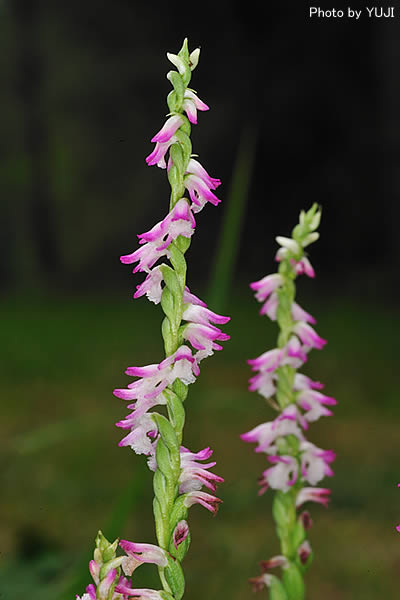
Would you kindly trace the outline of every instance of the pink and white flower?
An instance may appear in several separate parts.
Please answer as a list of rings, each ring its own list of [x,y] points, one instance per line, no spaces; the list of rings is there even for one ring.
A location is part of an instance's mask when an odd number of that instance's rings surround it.
[[[296,372],[294,380],[294,390],[296,391],[312,389],[323,389],[324,385],[320,382],[314,381],[309,377]]]
[[[146,399],[140,398],[133,404],[128,405],[128,409],[133,409],[133,412],[124,419],[115,424],[115,425],[124,429],[131,429],[136,427],[138,419],[152,408],[158,405],[165,405],[167,402],[165,396],[161,394],[155,398]]]
[[[130,597],[138,598],[138,600],[164,600],[160,592],[146,588],[133,588],[129,587],[128,583],[118,583],[115,589],[118,593],[122,594],[127,597],[132,598]]]
[[[251,366],[253,370],[270,373],[274,371],[282,364],[285,354],[283,348],[275,348],[277,349],[270,350],[264,353],[258,357],[254,359],[250,359],[247,361]]]
[[[313,422],[317,420],[322,416],[330,416],[334,413],[324,405],[332,406],[338,404],[335,398],[325,395],[315,390],[309,389],[307,390],[303,390],[297,395],[296,402],[305,412],[305,419],[310,422]]]
[[[144,281],[140,284],[136,286],[136,291],[134,295],[135,299],[144,295],[146,295],[150,301],[156,304],[160,304],[163,289],[162,288],[163,276],[161,268],[164,265],[160,265],[155,267],[149,272]]]
[[[230,317],[223,316],[216,313],[208,309],[205,304],[201,305],[192,303],[189,303],[185,308],[183,312],[182,317],[184,320],[192,322],[209,326],[211,323],[216,324],[225,324],[230,321]]]
[[[151,139],[151,142],[164,143],[168,142],[176,132],[180,128],[184,121],[181,114],[175,114],[167,119],[165,123],[158,133]]]
[[[184,182],[185,186],[189,193],[190,198],[192,202],[191,208],[194,213],[200,212],[208,201],[214,205],[220,204],[220,199],[214,194],[201,177],[191,174],[185,176]]]
[[[184,101],[182,107],[186,113],[189,120],[192,124],[197,124],[197,110],[204,111],[209,110],[209,106],[199,99],[196,93],[192,90],[186,88],[184,95]]]
[[[293,335],[290,338],[286,347],[287,354],[287,358],[286,363],[296,369],[300,367],[304,363],[307,361],[307,354],[304,348],[297,337]]]
[[[203,485],[215,493],[218,484],[225,480],[221,477],[207,470],[211,468],[217,463],[214,461],[204,464],[198,461],[204,461],[211,457],[213,451],[208,447],[196,453],[192,453],[186,448],[182,446],[180,450],[181,464],[181,474],[179,478],[180,485],[179,490],[180,494],[201,490]]]
[[[301,461],[301,475],[313,486],[316,484],[326,476],[331,476],[334,474],[329,464],[334,461],[336,456],[332,450],[322,450],[310,442],[304,440],[300,443]]]
[[[130,254],[121,256],[120,261],[124,264],[130,264],[138,262],[138,265],[133,269],[133,273],[140,271],[144,271],[149,273],[154,264],[163,256],[167,254],[167,251],[163,248],[159,248],[159,241],[150,242],[142,246],[132,253]]]
[[[275,394],[276,388],[275,384],[276,378],[275,373],[271,373],[267,371],[263,371],[258,374],[254,376],[249,379],[249,391],[256,391],[262,396],[267,399],[271,397]]]
[[[221,183],[221,179],[211,177],[206,170],[201,164],[200,162],[193,158],[191,158],[188,163],[186,170],[186,173],[195,175],[201,179],[207,187],[213,190],[217,188]]]
[[[309,501],[319,503],[326,507],[327,507],[330,500],[330,496],[331,490],[327,488],[309,487],[303,487],[297,495],[296,500],[296,507],[300,507],[304,503]]]
[[[305,540],[297,549],[297,553],[299,557],[301,564],[304,565],[307,563],[308,559],[312,552],[311,546],[308,540]]]
[[[96,585],[90,583],[86,588],[86,592],[82,597],[76,596],[76,600],[95,600],[99,599],[104,600],[108,598],[111,586],[113,585],[116,579],[117,575],[116,567],[124,561],[123,557],[114,558],[114,563],[115,567],[109,570],[107,574],[100,581],[100,575],[101,565],[94,560],[89,561],[89,570]],[[128,600],[127,595],[122,596],[114,591],[112,595],[112,600]],[[126,584],[128,580],[121,575],[118,579],[117,584]]]
[[[120,256],[121,263],[128,264],[139,262],[132,272],[143,271],[150,273],[150,270],[158,259],[165,255],[169,256],[168,249],[169,245],[181,235],[188,238],[192,236],[195,226],[195,220],[186,199],[182,198],[177,203],[169,214],[162,221],[158,223],[149,231],[138,235],[141,247],[131,254]]]
[[[256,291],[255,297],[259,302],[263,302],[276,290],[283,284],[284,280],[280,274],[276,273],[276,274],[267,275],[260,280],[251,283],[250,286],[251,289]]]
[[[222,503],[222,500],[212,495],[205,492],[199,491],[193,491],[186,494],[183,503],[185,507],[189,508],[195,504],[200,504],[215,515],[217,513],[220,503]]]
[[[146,413],[137,419],[132,429],[128,435],[119,442],[119,447],[130,446],[136,454],[153,455],[155,452],[156,445],[158,438],[158,429],[150,413]]]
[[[117,397],[125,400],[142,399],[152,399],[158,397],[162,392],[171,382],[171,369],[166,367],[161,369],[159,364],[153,364],[142,367],[129,367],[125,372],[125,374],[140,377],[137,381],[130,383],[126,389],[115,389],[112,393]]]
[[[298,462],[293,456],[287,455],[273,455],[268,457],[268,461],[274,465],[263,472],[259,480],[260,489],[258,494],[261,495],[270,487],[273,489],[280,490],[284,492],[288,491],[296,482],[298,478]]]
[[[304,256],[298,260],[291,258],[290,262],[295,271],[297,275],[306,274],[308,277],[313,278],[315,277],[315,272],[309,260],[306,256]],[[276,262],[280,262],[288,257],[289,251],[287,247],[281,247],[277,252],[275,258]]]
[[[150,167],[156,164],[159,168],[166,169],[166,165],[165,156],[169,149],[172,144],[178,142],[176,136],[172,136],[167,142],[163,143],[157,142],[154,149],[146,158],[146,162]]]
[[[168,247],[171,242],[181,235],[188,238],[192,237],[196,223],[192,212],[186,199],[181,198],[163,220],[155,225],[152,229],[147,232],[138,235],[141,244],[148,242],[157,242],[160,246],[160,250]]]
[[[186,285],[183,294],[183,304],[192,304],[197,306],[201,306],[207,308],[207,304],[190,292],[189,288]]]
[[[140,377],[137,381],[130,383],[126,389],[115,389],[113,393],[118,397],[125,400],[142,399],[153,399],[159,396],[166,387],[174,382],[178,378],[182,380],[185,384],[193,383],[200,372],[197,362],[188,346],[182,345],[175,353],[168,357],[158,364],[154,364],[142,367],[129,367],[125,372],[125,374]],[[165,403],[161,401],[156,403]]]
[[[166,567],[168,564],[168,560],[166,551],[156,545],[143,543],[136,543],[125,540],[121,540],[119,544],[128,556],[122,561],[122,567],[126,575],[131,576],[135,569],[142,564],[147,563],[155,564],[161,567]]]
[[[297,241],[291,238],[286,237],[282,236],[277,236],[275,239],[282,248],[284,250],[291,253],[296,255],[300,253],[301,249],[301,247]]]
[[[182,337],[189,342],[198,351],[196,354],[196,360],[199,361],[208,356],[212,355],[215,350],[221,350],[224,348],[215,341],[225,341],[230,339],[229,335],[224,333],[217,327],[210,325],[205,325],[197,323],[188,323],[183,330]]]
[[[297,321],[292,331],[297,334],[301,341],[306,347],[311,348],[322,349],[327,342],[325,339],[321,338],[311,326],[307,323],[303,321]]]
[[[285,568],[289,566],[289,562],[285,556],[281,555],[276,555],[267,560],[264,560],[260,561],[260,566],[263,572],[266,572],[274,568],[280,567]]]
[[[124,419],[115,424],[124,429],[130,429],[129,433],[119,442],[119,446],[129,446],[138,454],[144,454],[149,456],[149,469],[156,470],[156,464],[154,458],[155,450],[158,439],[158,430],[149,410],[159,404],[166,404],[166,399],[162,392],[178,378],[187,385],[194,382],[200,371],[196,359],[188,346],[182,345],[174,354],[166,358],[159,365],[155,364],[142,367],[131,367],[126,370],[126,374],[140,377],[137,381],[132,382],[126,389],[114,389],[114,395],[125,400],[137,400],[128,407],[134,411]]]
[[[188,536],[189,534],[189,528],[188,524],[186,520],[182,520],[177,523],[177,524],[174,530],[173,535],[173,543],[176,549],[177,549],[179,545],[183,543]]]
[[[240,435],[241,439],[250,443],[257,443],[258,445],[255,450],[256,453],[264,452],[268,454],[273,454],[277,449],[275,443],[277,439],[289,435],[294,435],[300,440],[304,439],[302,432],[297,423],[299,414],[294,405],[288,407],[273,421],[261,424],[257,426],[248,432]]]
[[[173,366],[169,379],[171,384],[176,379],[180,379],[184,384],[188,385],[194,382],[200,371],[196,358],[192,354],[192,352],[189,347],[185,345],[181,345],[175,353],[165,359],[159,364],[159,368],[162,372],[164,368]]]
[[[302,274],[306,274],[308,277],[313,278],[315,277],[315,272],[309,260],[305,255],[303,258],[298,261],[296,261],[295,270],[298,275]]]

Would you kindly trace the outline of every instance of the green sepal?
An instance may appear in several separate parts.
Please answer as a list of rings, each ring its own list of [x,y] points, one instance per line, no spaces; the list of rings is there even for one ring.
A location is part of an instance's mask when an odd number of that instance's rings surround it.
[[[153,479],[153,486],[154,492],[156,497],[162,500],[166,499],[167,491],[167,483],[164,475],[161,469],[157,469],[154,474]],[[160,508],[162,511],[162,507],[160,503]]]
[[[178,54],[179,57],[186,62],[189,62],[189,56],[188,43],[188,39],[186,38],[185,37],[181,48]]]
[[[118,570],[124,558],[123,556],[118,556],[120,557],[115,557],[104,564],[102,566],[99,572],[99,577],[100,581],[104,579],[106,577],[110,570],[115,569],[113,568],[117,569],[117,573],[119,574]]]
[[[185,65],[185,73],[182,77],[183,81],[186,87],[189,83],[191,78],[191,70],[189,66],[190,60],[190,54],[189,54],[187,38],[185,38],[181,49],[178,54],[179,57],[184,61]]]
[[[183,254],[174,243],[171,243],[168,249],[169,251],[169,256],[171,263],[175,269],[176,275],[179,279],[180,288],[180,299],[181,299],[185,283],[186,273],[186,261]],[[169,283],[165,280],[166,286]]]
[[[305,541],[306,537],[306,533],[303,525],[301,521],[297,519],[296,523],[292,529],[291,534],[291,540],[293,547],[297,548]]]
[[[176,558],[180,562],[182,562],[188,551],[191,543],[191,539],[190,530],[184,541],[179,544],[177,548],[175,546],[173,542],[173,529],[168,549],[171,555]]]
[[[305,594],[305,589],[303,577],[298,567],[294,563],[290,563],[288,567],[283,569],[282,578],[287,594],[288,600],[304,600]]]
[[[173,595],[168,592],[164,591],[159,591],[159,593],[162,599],[165,600],[175,600]]]
[[[95,539],[96,547],[100,552],[102,561],[104,561],[103,554],[109,549],[112,545],[103,534],[101,530],[99,530]],[[115,549],[114,552],[115,554]]]
[[[169,287],[164,287],[161,297],[161,304],[163,311],[170,321],[175,325],[175,305],[174,296]]]
[[[269,594],[269,600],[289,600],[284,586],[278,577],[274,576],[275,575],[270,575]]]
[[[191,243],[191,238],[190,238],[180,235],[175,241],[175,243],[179,250],[184,254],[188,249]]]
[[[180,285],[179,279],[175,270],[167,265],[162,265],[161,269],[164,281],[166,285],[163,292],[164,293],[165,289],[168,288],[174,297],[181,299],[182,293],[182,289]],[[169,251],[176,255],[177,260],[182,266],[182,260],[178,256],[182,254],[172,243],[169,247]],[[184,270],[186,270],[186,262],[183,257]]]
[[[188,394],[188,385],[184,384],[180,379],[176,379],[172,385],[172,389],[174,391],[183,403],[186,399]]]
[[[156,424],[161,435],[163,441],[168,449],[170,456],[172,468],[176,470],[180,468],[180,462],[179,445],[175,431],[168,419],[162,415],[157,413],[151,413],[151,415]]]
[[[185,411],[182,402],[178,396],[172,390],[164,390],[164,394],[167,399],[167,405],[168,413],[170,421],[174,428],[177,433],[182,432],[185,420]]]
[[[171,459],[170,454],[165,444],[162,439],[158,441],[156,449],[156,460],[158,469],[162,472],[165,477],[170,480],[172,479],[175,480],[179,477],[179,473],[180,469],[174,469],[171,463]]]
[[[293,386],[295,371],[293,368],[288,365],[281,366],[283,367],[278,367],[277,371],[278,379],[276,394],[276,397],[281,408],[283,409],[294,401],[294,397]]]
[[[179,172],[178,167],[177,169],[173,163],[168,172],[168,180],[174,194],[175,199],[174,206],[179,199],[181,199],[177,196],[182,196],[184,192],[184,188],[182,185],[182,177]],[[179,190],[183,190],[180,192],[179,194]],[[170,207],[173,208],[173,206]]]
[[[176,525],[179,521],[187,519],[188,512],[188,508],[184,505],[184,501],[187,495],[180,495],[175,501],[171,510],[170,515],[169,525],[170,531],[174,530]]]
[[[184,100],[184,94],[186,87],[183,82],[182,78],[178,72],[171,70],[168,74],[168,78],[173,86],[176,95],[176,99],[177,111],[178,113],[180,111]]]
[[[166,356],[169,356],[173,354],[177,348],[175,342],[174,336],[171,328],[171,324],[168,318],[166,316],[162,322],[161,330],[162,332],[162,337],[163,337]]]
[[[169,586],[170,586],[172,593],[176,600],[180,600],[183,596],[185,588],[185,581],[183,571],[181,566],[179,562],[173,558],[168,556],[168,566],[166,566],[164,572]]]
[[[157,540],[160,547],[165,548],[168,543],[168,516],[163,516],[160,503],[157,496],[153,500],[153,511],[154,515]]]
[[[291,334],[293,326],[292,309],[292,305],[295,294],[295,288],[293,282],[288,282],[278,291],[279,303],[276,314],[277,320],[281,330],[278,341],[278,346],[281,347],[287,343]]]
[[[179,111],[181,107],[179,104],[175,90],[173,90],[168,94],[167,99],[167,104],[169,109],[171,113],[174,113]]]
[[[96,545],[97,547],[95,551],[98,556],[99,552],[101,556],[100,560],[96,560],[96,556],[95,559],[98,564],[105,563],[115,558],[119,540],[118,538],[112,543],[109,542],[102,533],[100,529],[96,537]]]
[[[178,182],[182,179],[185,172],[186,165],[184,163],[183,149],[179,143],[175,143],[170,146],[170,156],[173,162],[173,164],[177,170],[178,174]]]
[[[286,530],[291,530],[296,520],[296,511],[294,507],[293,500],[290,491],[285,493],[278,491],[275,496],[272,506],[272,513],[276,523],[279,528]]]
[[[188,133],[182,127],[177,130],[175,134],[176,138],[178,139],[182,146],[184,159],[184,163],[187,164],[190,159],[192,152],[192,145],[191,140],[189,136],[190,134],[190,129]]]
[[[189,119],[183,114],[181,114],[182,122],[177,133],[184,134],[190,139],[191,129],[191,125]],[[179,136],[177,136],[178,138],[179,140]]]

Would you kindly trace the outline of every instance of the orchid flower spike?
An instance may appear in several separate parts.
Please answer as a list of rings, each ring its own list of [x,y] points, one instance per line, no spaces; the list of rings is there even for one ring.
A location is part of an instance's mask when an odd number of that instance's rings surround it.
[[[271,597],[303,600],[305,596],[303,574],[311,563],[312,551],[305,532],[312,524],[309,512],[302,512],[296,519],[296,510],[306,502],[314,502],[328,506],[330,489],[313,487],[325,477],[333,475],[331,465],[336,455],[330,450],[322,450],[307,440],[305,436],[309,424],[324,416],[333,415],[329,407],[336,405],[335,399],[322,393],[323,384],[297,371],[306,363],[311,349],[321,350],[327,342],[312,327],[316,322],[315,318],[295,302],[295,280],[298,275],[316,276],[304,249],[319,238],[317,230],[322,213],[316,204],[307,212],[301,211],[299,222],[294,229],[291,237],[278,236],[276,240],[280,246],[276,256],[279,266],[278,272],[264,277],[250,285],[258,302],[263,303],[260,313],[277,322],[280,330],[277,347],[266,352],[248,362],[255,373],[249,380],[249,390],[258,391],[280,414],[273,420],[256,426],[240,436],[245,442],[256,443],[255,451],[265,453],[269,465],[259,478],[260,494],[264,494],[269,488],[276,490],[273,507],[273,512],[281,545],[281,555],[262,562],[263,574],[251,580],[254,589],[270,588]],[[279,565],[282,569],[282,579],[265,572],[271,568]]]
[[[133,265],[133,273],[145,273],[145,278],[136,287],[134,298],[145,296],[155,304],[160,304],[165,316],[162,326],[165,357],[148,365],[128,367],[125,372],[135,380],[114,390],[114,396],[128,402],[129,414],[116,424],[126,432],[119,445],[129,447],[137,454],[145,454],[150,470],[154,472],[154,514],[157,545],[122,540],[119,545],[127,554],[121,565],[126,577],[130,577],[136,568],[144,563],[153,563],[158,568],[162,590],[135,589],[127,579],[114,578],[112,584],[118,597],[138,597],[153,600],[178,600],[182,599],[185,583],[181,563],[189,548],[190,534],[187,518],[190,506],[199,504],[215,515],[221,501],[215,494],[223,478],[209,470],[217,463],[208,461],[212,454],[210,447],[193,453],[181,444],[185,419],[184,402],[188,394],[188,387],[195,382],[200,373],[200,362],[222,348],[230,336],[221,330],[230,318],[215,313],[186,286],[187,267],[185,257],[196,229],[196,214],[209,204],[216,206],[221,202],[214,192],[221,182],[218,178],[212,177],[192,153],[191,126],[197,124],[198,112],[208,111],[209,107],[189,85],[192,73],[199,60],[199,48],[190,53],[186,39],[178,54],[167,53],[167,58],[176,70],[169,71],[167,77],[173,87],[167,98],[169,113],[164,124],[150,140],[156,145],[146,159],[147,164],[166,169],[171,192],[168,212],[146,231],[138,235],[138,248],[120,257],[122,263]]]

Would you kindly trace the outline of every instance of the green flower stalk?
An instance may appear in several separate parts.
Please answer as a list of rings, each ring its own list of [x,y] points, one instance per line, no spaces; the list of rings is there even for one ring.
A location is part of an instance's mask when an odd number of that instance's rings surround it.
[[[273,514],[280,543],[280,554],[261,562],[262,574],[250,580],[255,590],[269,588],[271,600],[303,600],[305,596],[304,575],[312,562],[312,552],[306,531],[312,524],[308,511],[298,514],[298,510],[305,502],[312,501],[328,506],[330,489],[314,487],[325,476],[334,475],[330,465],[336,455],[330,450],[323,450],[306,440],[304,433],[310,422],[332,414],[328,406],[336,404],[336,400],[319,392],[324,386],[297,371],[307,360],[311,348],[322,349],[326,341],[319,336],[311,325],[317,321],[295,302],[296,293],[295,280],[298,275],[315,276],[314,270],[304,250],[307,246],[318,239],[319,235],[316,231],[320,222],[321,212],[316,204],[307,212],[301,211],[299,223],[293,230],[291,238],[276,237],[280,247],[275,258],[279,263],[278,273],[269,275],[249,285],[256,293],[256,299],[263,303],[260,313],[277,322],[280,329],[277,347],[248,362],[256,373],[250,380],[249,389],[263,396],[278,415],[273,421],[261,424],[241,436],[244,441],[258,443],[255,451],[265,453],[271,466],[265,470],[259,480],[261,495],[269,488],[276,490],[273,506]],[[282,567],[282,578],[268,572],[277,567]]]
[[[185,258],[196,224],[194,215],[209,202],[216,206],[220,201],[213,192],[221,182],[212,178],[192,154],[191,125],[197,123],[197,111],[206,111],[208,107],[189,86],[192,73],[199,60],[199,48],[189,53],[186,39],[179,53],[166,55],[177,70],[170,71],[167,76],[173,88],[166,99],[170,113],[163,127],[151,140],[156,143],[154,150],[146,159],[147,164],[166,169],[171,189],[169,211],[165,218],[139,237],[139,248],[132,253],[121,257],[123,264],[136,264],[133,273],[140,271],[147,273],[145,280],[137,286],[135,298],[145,295],[155,304],[160,303],[165,316],[161,327],[166,357],[161,362],[141,367],[128,367],[126,373],[137,378],[124,389],[114,389],[115,396],[129,401],[128,407],[132,412],[116,425],[129,431],[119,446],[129,446],[138,454],[146,454],[149,467],[154,473],[154,517],[158,546],[122,541],[120,545],[125,550],[134,568],[144,562],[152,562],[158,566],[162,590],[141,591],[142,598],[179,600],[183,597],[185,583],[181,563],[188,550],[190,539],[189,527],[187,521],[188,509],[197,502],[215,514],[221,501],[213,494],[222,478],[209,471],[215,462],[202,463],[213,455],[209,447],[194,453],[182,445],[185,412],[184,405],[188,392],[188,386],[197,379],[200,361],[222,348],[219,342],[230,338],[217,327],[230,319],[212,312],[199,298],[192,294],[186,284],[187,267]],[[139,596],[128,585],[119,584],[116,588],[120,594]],[[165,415],[151,409],[156,406],[166,406]],[[130,575],[130,568],[125,563],[125,575]],[[204,485],[209,491],[202,491]]]

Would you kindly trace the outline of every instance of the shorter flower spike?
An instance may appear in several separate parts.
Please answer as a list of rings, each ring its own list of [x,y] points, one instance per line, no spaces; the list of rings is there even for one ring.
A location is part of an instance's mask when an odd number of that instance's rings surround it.
[[[318,239],[319,234],[315,231],[320,221],[320,209],[315,205],[307,212],[301,211],[298,225],[293,229],[291,237],[279,236],[275,238],[280,246],[275,257],[279,265],[278,272],[266,276],[250,284],[258,302],[262,303],[260,313],[277,322],[280,330],[277,346],[248,361],[254,374],[249,381],[249,390],[258,391],[279,414],[273,421],[258,425],[240,436],[244,441],[256,444],[255,452],[265,453],[270,466],[264,470],[258,481],[260,488],[258,494],[262,495],[270,488],[276,490],[273,506],[273,513],[281,543],[281,554],[261,563],[264,571],[277,566],[282,566],[282,580],[265,572],[251,581],[254,589],[259,590],[266,586],[270,588],[270,598],[282,600],[304,600],[305,595],[303,574],[310,565],[312,558],[312,551],[305,532],[312,526],[312,519],[307,511],[297,516],[296,510],[308,500],[328,506],[330,489],[313,487],[326,476],[333,476],[331,464],[335,458],[333,450],[324,450],[307,441],[303,433],[309,429],[309,424],[324,416],[332,415],[330,408],[336,404],[336,399],[322,393],[323,384],[296,371],[306,363],[311,349],[323,349],[326,342],[314,329],[316,319],[295,301],[295,278],[300,275],[315,276],[315,272],[303,249]]]

